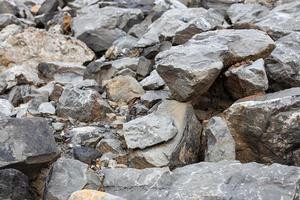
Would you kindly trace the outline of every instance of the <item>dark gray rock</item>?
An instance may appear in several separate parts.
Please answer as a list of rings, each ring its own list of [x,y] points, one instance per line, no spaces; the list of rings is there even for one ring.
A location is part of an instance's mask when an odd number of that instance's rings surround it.
[[[149,75],[152,70],[153,65],[152,61],[144,57],[140,57],[136,72],[137,72],[138,75],[142,77],[147,77],[145,76]]]
[[[39,15],[44,14],[52,13],[58,10],[59,4],[59,0],[45,0],[41,5],[40,9],[39,9],[37,14]]]
[[[94,163],[95,163],[96,159],[101,157],[103,155],[100,152],[93,148],[81,146],[79,147],[74,147],[73,150],[73,154],[74,158],[82,162],[90,165]]]

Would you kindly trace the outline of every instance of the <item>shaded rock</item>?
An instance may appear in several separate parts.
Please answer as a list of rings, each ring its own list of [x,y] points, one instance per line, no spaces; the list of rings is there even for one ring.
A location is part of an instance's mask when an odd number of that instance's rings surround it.
[[[3,0],[1,1],[0,2],[0,14],[9,14],[16,15],[18,14],[18,10],[17,6],[13,4],[13,2],[7,0]]]
[[[8,100],[4,99],[0,99],[0,113],[5,114],[3,115],[9,116],[13,115],[14,111],[14,107]]]
[[[164,100],[158,107],[156,111],[152,114],[150,114],[150,118],[157,117],[158,122],[161,123],[160,118],[164,119],[170,119],[173,121],[173,125],[177,130],[177,135],[167,142],[159,144],[140,150],[138,149],[130,153],[129,158],[131,166],[137,168],[143,168],[155,166],[159,166],[160,167],[165,166],[176,167],[200,161],[203,151],[201,136],[202,126],[194,114],[193,108],[190,104],[186,103],[182,103],[175,101],[168,100]],[[147,131],[147,128],[145,133],[149,134],[151,130],[156,130],[151,125]],[[146,119],[149,115],[142,118],[146,120],[145,123],[152,123]],[[139,121],[139,118],[135,119]],[[165,124],[171,124],[169,122]],[[173,129],[171,125],[171,129],[169,131]]]
[[[142,103],[149,108],[150,108],[155,104],[162,100],[168,99],[170,96],[171,95],[169,91],[163,90],[149,90],[151,91],[146,91],[144,95],[141,96],[141,103]]]
[[[0,172],[0,197],[1,199],[10,200],[32,200],[34,199],[32,193],[31,195],[28,177],[21,172],[17,170],[13,169],[1,169]]]
[[[52,133],[52,131],[48,125],[46,120],[39,118],[29,118],[21,119],[10,118],[1,121],[0,138],[0,167],[11,166],[15,164],[24,164],[24,166],[28,166],[36,164],[44,164],[48,163],[52,161],[56,158],[58,151]]]
[[[213,8],[217,10],[222,13],[225,13],[226,11],[230,6],[231,5],[237,3],[241,3],[245,0],[203,0],[205,1],[200,1],[202,2],[202,6],[206,8]]]
[[[119,154],[125,154],[125,152],[123,148],[122,147],[122,143],[119,139],[111,138],[103,138],[105,139],[101,139],[101,141],[97,144],[97,148],[102,154],[112,152],[110,153]]]
[[[207,149],[205,153],[205,161],[210,162],[217,162],[223,160],[235,160],[235,142],[227,126],[226,122],[220,117],[212,117],[207,123],[203,131],[204,137],[206,137],[207,141]]]
[[[237,159],[243,162],[250,162],[254,161],[264,163],[276,163],[291,164],[300,166],[299,160],[297,158],[299,154],[298,148],[299,140],[299,124],[300,90],[298,87],[278,92],[260,96],[243,99],[235,103],[225,111],[224,119],[226,120],[228,127],[236,142],[236,153]]]
[[[66,133],[67,136],[71,138],[71,143],[75,146],[80,146],[95,147],[96,145],[100,140],[103,136],[104,130],[100,128],[91,126],[86,126],[84,127],[80,127],[74,128],[70,130]]]
[[[107,51],[105,54],[105,57],[109,59],[115,59],[119,57],[130,56],[134,55],[139,54],[139,51],[137,47],[136,49],[138,39],[137,38],[130,35],[126,35],[126,36],[120,38],[114,41],[112,45]]]
[[[189,40],[192,36],[198,33],[205,31],[211,30],[217,27],[222,25],[224,18],[220,15],[212,11],[201,8],[187,8],[185,9],[172,9],[165,12],[159,19],[152,23],[147,32],[142,37],[138,42],[138,45],[141,47],[151,46],[156,44],[163,40],[170,40],[177,44],[182,44]]]
[[[128,103],[133,100],[133,99],[138,98],[144,94],[144,91],[142,87],[133,77],[127,76],[118,76],[106,82],[106,90],[108,98],[113,101],[118,102],[123,102]]]
[[[248,59],[255,59],[267,57],[275,47],[273,40],[264,32],[256,30],[221,30],[217,31],[214,31],[202,33],[195,36],[185,44],[173,47],[169,50],[163,51],[156,56],[157,71],[164,80],[177,100],[184,101],[195,99],[207,91],[214,82],[223,68]]]
[[[50,174],[49,181],[48,185],[46,189],[46,200],[66,200],[75,191],[83,189],[87,187],[92,183],[95,190],[99,189],[100,185],[100,180],[98,175],[88,169],[88,165],[76,160],[69,159],[65,158],[61,158],[55,162],[52,168],[52,173]]]
[[[12,24],[10,25],[9,25],[4,28],[0,31],[0,40],[1,42],[5,41],[8,37],[18,33],[22,32],[22,27],[18,25]]]
[[[68,200],[125,200],[125,199],[107,193],[94,190],[82,190],[72,193],[72,194]]]
[[[81,146],[82,147],[74,147],[73,150],[73,154],[74,158],[80,161],[90,165],[93,163],[95,163],[96,159],[101,157],[102,154],[98,151],[93,148]]]
[[[267,74],[270,81],[271,89],[276,90],[286,89],[288,88],[300,86],[300,58],[299,54],[300,48],[300,33],[295,32],[283,37],[276,41],[276,47],[268,60],[266,66]]]
[[[162,88],[165,84],[164,80],[163,80],[157,72],[156,70],[153,70],[149,76],[143,79],[140,83],[146,91],[147,90],[154,90]]]
[[[152,70],[152,67],[153,65],[151,61],[144,57],[141,57],[139,60],[139,61],[136,72],[137,72],[137,74],[143,77],[147,76],[148,75],[149,75]]]
[[[173,200],[179,200],[183,199],[187,200],[202,199],[230,199],[234,200],[245,199],[253,200],[260,199],[272,199],[276,200],[285,199],[293,199],[299,195],[298,190],[300,173],[299,168],[275,164],[268,166],[255,163],[241,164],[236,161],[225,161],[216,163],[209,163],[203,162],[186,166],[181,168],[178,168],[171,172],[166,168],[153,168],[141,170],[128,168],[129,169],[105,169],[104,172],[105,177],[104,182],[104,187],[106,192],[128,199],[135,200],[143,199],[148,200],[156,199]]]
[[[56,110],[52,103],[48,102],[44,102],[46,103],[41,103],[38,108],[38,111],[43,114],[49,114],[54,115],[56,111]]]
[[[26,85],[19,85],[21,86],[17,86],[13,87],[11,91],[9,92],[8,99],[14,106],[18,106],[19,104],[24,103],[24,98],[30,94],[31,90],[30,86]]]
[[[254,95],[258,93],[264,93],[268,88],[268,80],[264,65],[264,61],[263,59],[259,59],[251,64],[244,64],[238,67],[234,66],[230,68],[224,73],[227,78],[225,83],[227,91],[231,94],[234,99],[239,99],[247,96]]]
[[[52,13],[58,10],[59,2],[59,0],[45,0],[41,5],[41,7],[39,9],[37,14],[39,15],[44,14]]]
[[[21,23],[18,18],[13,15],[9,14],[0,14],[0,30],[4,28],[9,25],[15,24],[16,25],[20,25]]]
[[[48,103],[48,96],[45,95],[33,94],[34,95],[30,95],[26,98],[29,98],[27,111],[32,114],[35,115],[39,115],[40,113],[39,109],[40,105],[44,103]]]
[[[59,102],[57,108],[57,112],[59,116],[66,117],[70,117],[77,120],[85,122],[90,121],[96,121],[104,119],[106,117],[106,113],[111,112],[110,106],[103,100],[98,92],[94,90],[90,89],[79,89],[75,87],[66,87],[59,98]]]

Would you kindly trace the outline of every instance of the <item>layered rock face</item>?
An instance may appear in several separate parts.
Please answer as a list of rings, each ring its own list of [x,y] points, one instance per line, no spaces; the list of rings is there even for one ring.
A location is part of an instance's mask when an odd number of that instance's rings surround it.
[[[296,0],[47,0],[0,0],[0,199],[9,200],[167,200],[243,200],[299,200],[300,194],[300,1]]]

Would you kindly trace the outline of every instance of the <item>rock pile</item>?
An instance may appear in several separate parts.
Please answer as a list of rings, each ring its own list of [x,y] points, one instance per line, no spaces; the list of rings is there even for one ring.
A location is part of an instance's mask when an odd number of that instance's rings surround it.
[[[300,0],[66,0],[0,0],[0,199],[11,200],[139,200],[143,199],[160,200],[228,199],[297,200],[300,196]]]

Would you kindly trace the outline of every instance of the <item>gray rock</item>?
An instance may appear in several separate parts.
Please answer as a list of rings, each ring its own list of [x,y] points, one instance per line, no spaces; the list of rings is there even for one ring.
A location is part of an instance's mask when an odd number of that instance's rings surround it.
[[[106,118],[106,113],[111,112],[111,109],[107,102],[103,100],[98,92],[94,90],[90,89],[79,89],[75,87],[68,87],[64,89],[64,90],[60,98],[59,97],[59,102],[57,108],[57,112],[59,116],[66,117],[70,117],[77,120],[85,122],[92,121],[97,121]]]
[[[27,95],[28,97],[31,92],[31,87],[28,85],[19,85],[21,86],[17,86],[13,87],[11,91],[9,92],[8,99],[14,106],[18,106],[20,104],[25,103],[25,98]]]
[[[153,70],[149,76],[143,79],[140,83],[146,91],[147,90],[153,90],[162,89],[160,88],[164,87],[165,83],[164,81],[157,72],[156,70]]]
[[[73,154],[74,158],[82,162],[90,165],[94,163],[95,163],[96,159],[101,157],[103,155],[100,152],[93,148],[81,146],[77,147],[74,147],[73,150]]]
[[[224,18],[220,15],[212,11],[201,8],[187,8],[185,9],[172,9],[165,12],[159,19],[152,23],[148,30],[144,35],[138,42],[138,46],[142,47],[151,46],[156,44],[160,42],[160,40],[173,40],[173,43],[178,44],[182,44],[189,40],[192,36],[198,33],[205,31],[211,30],[217,27],[222,25]]]
[[[278,92],[260,96],[243,99],[235,103],[225,111],[224,118],[230,131],[236,142],[236,153],[237,159],[243,162],[251,162],[253,161],[265,163],[280,163],[300,166],[300,163],[298,158],[299,154],[298,148],[299,138],[299,129],[300,115],[299,111],[300,105],[300,88],[294,88]]]
[[[186,166],[181,168],[178,168],[171,172],[166,168],[153,168],[141,170],[128,168],[129,169],[105,169],[104,172],[105,177],[104,182],[104,187],[106,192],[131,200],[138,200],[142,199],[147,200],[157,199],[166,200],[179,200],[183,199],[188,200],[201,199],[205,200],[220,199],[226,199],[239,200],[244,199],[255,200],[260,199],[267,200],[271,199],[276,200],[288,200],[297,199],[299,195],[298,189],[299,185],[300,172],[300,168],[275,164],[268,166],[256,163],[242,164],[236,161],[225,161],[216,163],[209,163],[203,162]]]
[[[0,113],[5,114],[3,115],[9,116],[13,115],[14,111],[14,107],[8,100],[4,99],[0,99]]]
[[[70,130],[66,133],[67,136],[71,138],[71,143],[75,146],[80,146],[95,147],[98,142],[99,142],[102,137],[103,139],[103,133],[104,133],[103,129],[97,127],[91,126],[87,126],[83,127],[80,127],[74,128]]]
[[[39,15],[44,14],[52,13],[58,10],[59,2],[59,0],[45,0],[41,5],[41,7],[39,9],[37,14]]]
[[[194,113],[192,106],[188,103],[182,103],[175,101],[168,100],[164,100],[158,107],[157,111],[149,116],[158,116],[158,121],[160,117],[164,118],[168,118],[173,120],[173,126],[175,126],[177,130],[177,135],[167,142],[159,144],[140,150],[138,149],[131,152],[129,156],[130,160],[130,166],[137,168],[144,168],[156,166],[161,167],[165,166],[176,167],[196,162],[200,160],[203,153],[203,147],[201,141],[201,137],[202,127],[200,123],[197,119]],[[148,128],[148,133],[152,129]],[[147,121],[148,124],[152,121]]]
[[[177,129],[174,124],[174,123],[171,117],[155,114],[151,114],[146,116],[138,118],[123,124],[124,137],[128,148],[133,149],[137,148],[142,149],[164,142],[168,141],[174,137],[177,133]]]
[[[0,14],[9,14],[16,15],[18,14],[18,10],[17,6],[12,3],[14,3],[13,1],[3,0],[1,1],[0,2]]]
[[[203,134],[207,141],[207,148],[205,154],[205,161],[210,162],[217,162],[223,160],[235,160],[235,142],[225,121],[220,117],[213,117],[208,121],[206,126],[205,126]]]
[[[275,47],[273,40],[264,32],[256,30],[219,30],[202,33],[195,36],[185,44],[173,47],[169,50],[163,51],[156,56],[157,71],[164,80],[175,98],[181,101],[185,101],[200,98],[198,97],[206,92],[214,82],[223,68],[248,59],[255,59],[267,57]]]
[[[125,154],[125,152],[122,146],[122,144],[120,140],[115,138],[103,138],[105,139],[101,139],[101,141],[97,144],[97,148],[102,154],[112,152],[110,153],[119,154]]]
[[[16,25],[20,25],[21,23],[18,19],[18,18],[13,15],[9,14],[0,14],[0,30],[1,30],[7,26],[10,25],[14,24]]]
[[[94,190],[81,190],[73,193],[72,194],[68,200],[88,200],[92,199],[99,200],[126,200],[124,199],[107,193]]]
[[[98,175],[88,169],[88,165],[79,161],[65,158],[61,158],[53,164],[52,171],[49,178],[49,182],[46,189],[46,200],[67,200],[70,195],[74,192],[78,190],[84,189],[84,188],[89,186],[94,179],[97,181],[95,186],[93,184],[94,189],[99,189],[100,185],[100,181]]]
[[[48,102],[44,102],[46,103],[41,103],[38,108],[38,111],[43,114],[47,114],[54,115],[56,111],[56,110],[52,103]]]
[[[143,103],[146,107],[150,108],[155,104],[162,100],[168,99],[171,95],[169,91],[165,90],[149,90],[151,91],[146,91],[144,95],[141,96],[141,103]]]
[[[134,55],[138,52],[138,49],[136,48],[138,40],[137,38],[130,35],[126,35],[126,36],[120,38],[114,41],[112,45],[107,51],[105,55],[106,58],[110,59],[114,59],[127,56]]]
[[[11,200],[34,200],[33,196],[30,192],[30,190],[29,181],[27,176],[21,172],[15,169],[1,169],[0,172],[0,199]]]
[[[31,118],[21,119],[9,118],[1,121],[0,138],[0,167],[11,166],[15,164],[23,164],[28,167],[28,166],[36,164],[44,164],[48,163],[52,161],[56,158],[58,151],[54,139],[52,131],[48,125],[46,120],[39,118]]]
[[[263,59],[259,59],[251,64],[244,64],[238,67],[232,66],[234,67],[229,68],[225,73],[226,78],[225,85],[227,90],[231,95],[234,99],[239,99],[248,96],[254,95],[260,93],[264,93],[268,88],[268,80],[264,65],[264,61]]]
[[[283,37],[276,41],[276,47],[268,60],[266,66],[267,74],[271,84],[271,89],[275,90],[288,89],[286,88],[296,87],[300,86],[300,49],[299,51],[300,45],[300,33],[295,32]]]
[[[144,57],[140,57],[136,72],[137,72],[138,75],[142,77],[147,77],[145,76],[149,75],[152,70],[153,65],[152,61]]]
[[[27,97],[31,100],[28,101],[28,106],[27,110],[30,114],[35,115],[39,115],[40,113],[40,112],[39,108],[41,104],[49,102],[48,101],[48,96],[44,95],[36,94],[34,94]]]
[[[222,13],[225,13],[226,11],[230,6],[231,5],[237,3],[241,3],[245,1],[243,0],[206,0],[202,1],[202,6],[206,7],[207,8],[213,8],[217,10]]]
[[[5,27],[5,28],[1,30],[0,35],[0,40],[1,42],[5,41],[8,37],[18,33],[22,32],[22,27],[18,25],[12,24]]]

